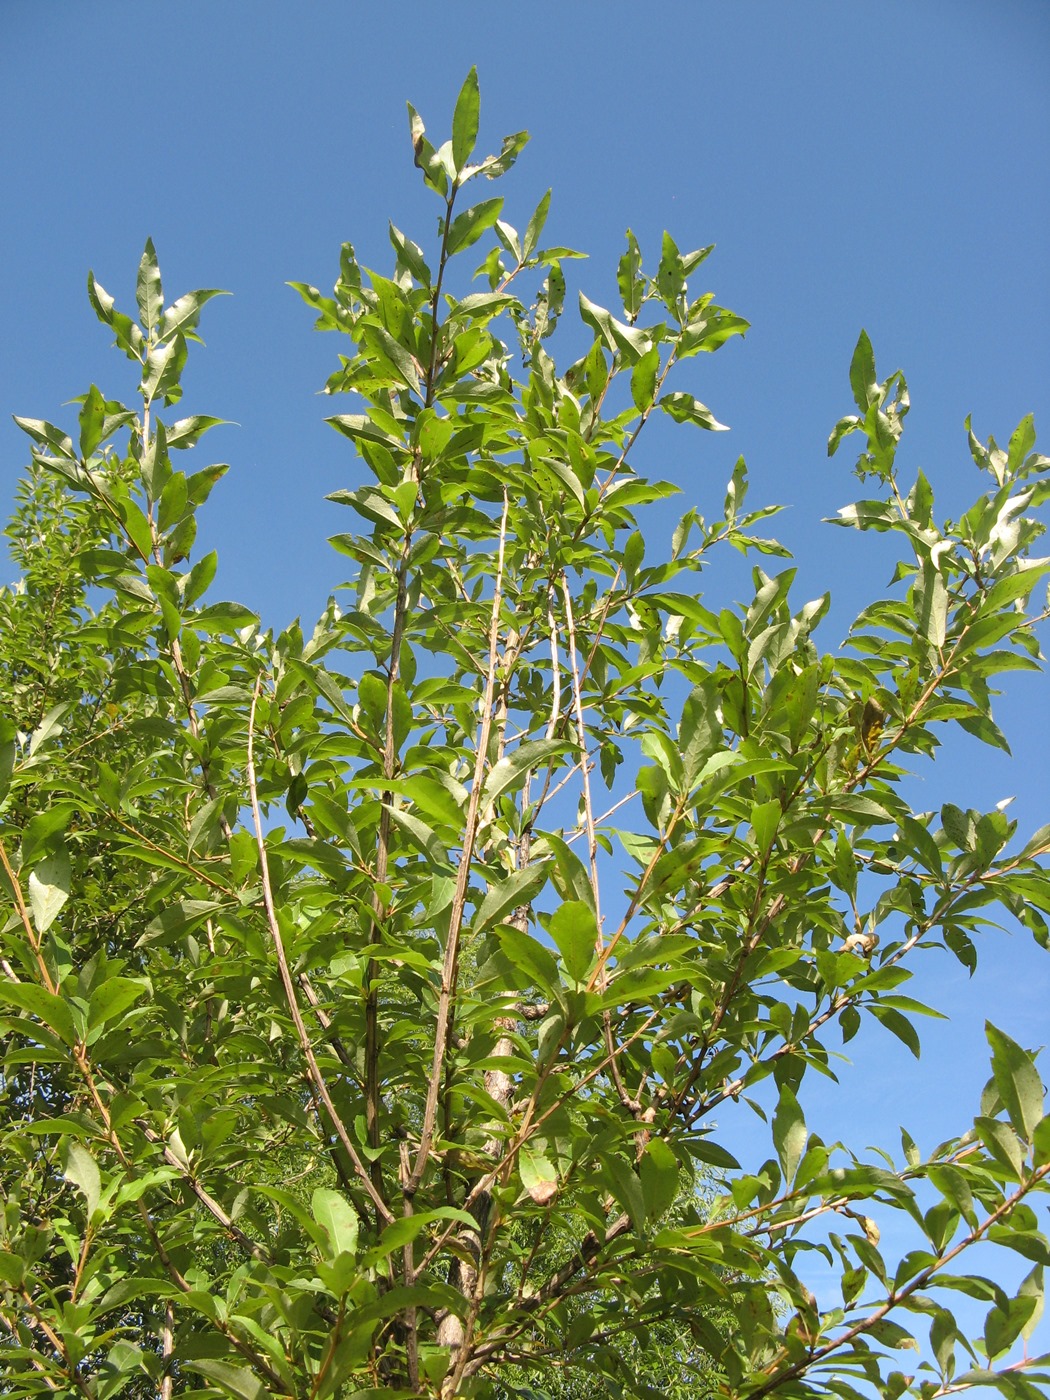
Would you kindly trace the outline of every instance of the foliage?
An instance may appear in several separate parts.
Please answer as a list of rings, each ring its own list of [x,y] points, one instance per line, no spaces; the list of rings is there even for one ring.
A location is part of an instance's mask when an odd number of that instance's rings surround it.
[[[504,176],[527,141],[521,132],[475,163],[479,88],[472,72],[456,104],[450,141],[435,149],[410,108],[414,162],[442,208],[435,254],[392,227],[393,276],[366,271],[345,244],[333,296],[299,285],[320,326],[346,339],[327,391],[357,395],[359,410],[330,418],[367,472],[366,484],[334,493],[364,524],[331,541],[352,572],[312,631],[267,632],[245,606],[208,600],[217,558],[193,556],[197,513],[226,468],[178,465],[219,419],[170,416],[208,289],[165,303],[152,243],[139,266],[135,321],[89,276],[89,299],[141,380],[135,410],[90,387],[73,430],[19,418],[35,448],[10,535],[23,580],[0,596],[3,1115],[0,1349],[8,1394],[260,1396],[654,1394],[937,1396],[991,1378],[1007,1396],[1038,1397],[1047,1361],[1015,1355],[1037,1320],[1050,1250],[1035,1211],[1050,1174],[1050,1128],[1032,1055],[989,1026],[992,1076],[973,1124],[924,1159],[905,1133],[901,1158],[867,1157],[808,1133],[801,1104],[807,1072],[829,1073],[829,1038],[872,1017],[916,1051],[918,1004],[903,992],[916,952],[941,945],[972,968],[975,931],[1004,909],[1047,946],[1049,827],[1021,841],[1002,811],[912,811],[905,777],[948,725],[1004,747],[990,710],[995,676],[1039,664],[1030,599],[1050,565],[1031,553],[1050,485],[1027,418],[1004,449],[970,438],[984,493],[959,521],[936,524],[929,481],[903,486],[895,460],[909,400],[901,373],[880,382],[863,333],[849,372],[857,412],[836,425],[829,450],[858,434],[869,497],[839,512],[838,525],[896,536],[898,587],[863,610],[842,654],[820,651],[814,635],[829,600],[792,601],[793,570],[753,569],[753,597],[741,608],[707,609],[696,576],[725,545],[768,561],[786,552],[754,530],[774,509],[748,511],[742,460],[715,520],[686,511],[667,557],[649,560],[635,514],[674,489],[632,470],[637,438],[654,414],[709,431],[723,426],[677,381],[678,365],[743,333],[747,322],[688,286],[711,249],[682,253],[668,234],[649,272],[633,234],[617,270],[622,313],[579,298],[586,353],[561,373],[550,352],[565,303],[564,248],[541,245],[549,194],[517,233],[496,196],[462,207],[466,185]],[[755,1092],[773,1106],[769,1160],[739,1165],[717,1139],[716,1114]],[[973,1244],[990,1241],[1033,1266],[1018,1294],[963,1268]],[[839,1294],[818,1300],[803,1280],[814,1248],[837,1270]],[[901,1260],[883,1256],[879,1223],[900,1216],[917,1242]],[[968,1337],[951,1309],[956,1292],[986,1305],[983,1337]],[[480,291],[455,284],[487,236]]]

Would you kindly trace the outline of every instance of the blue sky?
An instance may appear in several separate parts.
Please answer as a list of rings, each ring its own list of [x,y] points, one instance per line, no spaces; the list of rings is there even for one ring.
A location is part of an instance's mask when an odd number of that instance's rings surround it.
[[[59,418],[61,404],[96,381],[110,397],[132,396],[130,368],[92,316],[83,289],[89,265],[119,304],[132,302],[136,264],[147,234],[156,242],[169,298],[193,287],[225,287],[235,295],[208,305],[186,380],[185,412],[212,412],[239,424],[211,434],[207,449],[233,466],[206,514],[201,543],[220,548],[219,591],[259,610],[268,624],[316,614],[344,570],[322,540],[351,522],[323,496],[358,479],[350,448],[321,421],[334,405],[316,396],[341,346],[317,333],[288,280],[331,286],[344,238],[368,266],[389,266],[388,217],[423,244],[433,239],[437,209],[411,166],[405,99],[442,135],[466,69],[477,63],[482,89],[482,144],[493,150],[504,133],[528,127],[534,139],[504,187],[507,219],[522,226],[546,187],[555,188],[547,239],[589,251],[569,285],[611,305],[615,264],[628,225],[655,257],[665,226],[683,247],[718,243],[703,272],[719,300],[750,319],[753,330],[702,365],[689,386],[733,432],[657,438],[638,468],[683,486],[675,517],[690,504],[716,511],[735,456],[748,457],[754,503],[790,502],[775,532],[798,553],[800,600],[832,588],[837,602],[824,643],[836,644],[852,611],[889,581],[879,542],[818,523],[858,493],[847,450],[829,464],[825,437],[850,404],[847,367],[860,327],[870,332],[881,374],[904,368],[914,400],[903,451],[906,477],[921,464],[937,490],[939,514],[956,515],[979,487],[961,424],[970,411],[978,435],[1005,438],[1027,411],[1050,433],[1050,287],[1047,230],[1050,219],[1050,6],[1039,0],[886,0],[876,6],[825,0],[629,4],[622,1],[416,4],[186,0],[178,6],[127,0],[4,0],[0,7],[0,242],[5,258],[0,294],[0,478],[8,500],[27,453],[9,414]],[[925,1146],[967,1122],[986,1070],[980,1024],[987,1014],[1029,1046],[1047,1039],[1050,959],[1019,935],[988,940],[975,982],[941,956],[917,993],[954,1012],[951,1025],[930,1025],[920,1067],[882,1031],[869,1038],[846,1093],[819,1092],[812,1126],[892,1146],[901,1120]],[[921,806],[948,799],[985,808],[1013,792],[1022,829],[1048,820],[1047,678],[1019,675],[997,711],[1016,748],[1013,764],[971,742],[951,746]],[[654,548],[673,522],[655,514],[646,529]],[[740,573],[705,581],[731,596]]]

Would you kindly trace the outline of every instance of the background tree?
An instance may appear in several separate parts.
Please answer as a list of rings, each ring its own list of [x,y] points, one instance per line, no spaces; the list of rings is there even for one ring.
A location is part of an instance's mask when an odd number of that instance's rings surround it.
[[[153,244],[143,252],[133,321],[90,276],[90,302],[140,376],[136,411],[89,389],[73,436],[44,420],[18,419],[34,441],[34,470],[12,529],[24,582],[1,600],[12,711],[3,734],[5,1233],[0,1254],[4,1363],[17,1393],[303,1396],[509,1393],[541,1382],[631,1394],[720,1387],[730,1397],[944,1393],[990,1379],[1007,1394],[1038,1396],[1045,1362],[1014,1351],[1036,1325],[1048,1248],[1035,1209],[1050,1169],[1042,1084],[1031,1055],[991,1026],[992,1077],[972,1126],[924,1158],[905,1133],[901,1158],[863,1156],[808,1132],[799,1098],[808,1072],[829,1073],[828,1036],[871,1016],[914,1049],[920,1005],[901,992],[917,952],[941,944],[972,967],[972,932],[1003,906],[1046,945],[1048,828],[1019,843],[1004,811],[913,811],[905,778],[947,723],[998,746],[989,679],[1039,662],[1030,598],[1050,564],[1032,556],[1048,468],[1026,418],[1003,449],[970,438],[986,491],[959,521],[936,525],[929,481],[902,484],[896,458],[909,398],[900,372],[881,382],[863,333],[849,370],[856,412],[838,422],[828,447],[860,433],[858,473],[872,491],[837,523],[898,538],[897,589],[860,614],[843,654],[821,652],[813,635],[829,601],[794,602],[791,571],[754,568],[751,600],[716,613],[704,606],[695,577],[725,544],[766,561],[785,552],[754,529],[777,508],[746,510],[746,467],[737,462],[719,519],[684,514],[667,558],[648,560],[636,512],[674,489],[635,474],[630,456],[653,415],[710,431],[723,426],[679,381],[679,365],[745,331],[747,322],[688,286],[711,249],[683,253],[667,234],[654,270],[631,234],[617,273],[622,313],[579,299],[585,353],[560,373],[550,351],[564,309],[566,248],[541,246],[549,195],[518,233],[495,197],[464,206],[464,186],[506,174],[528,138],[508,136],[498,156],[474,157],[480,99],[473,71],[456,101],[451,139],[435,149],[410,108],[414,160],[442,213],[432,254],[392,226],[393,276],[366,271],[345,244],[333,296],[299,286],[321,327],[349,338],[327,392],[356,394],[363,410],[329,420],[355,447],[369,484],[335,493],[365,524],[332,540],[353,571],[308,637],[297,624],[275,637],[242,605],[205,602],[217,559],[193,559],[196,514],[224,467],[187,474],[176,464],[219,419],[169,417],[209,289],[165,303]],[[718,1140],[715,1115],[742,1098],[762,1112],[772,1107],[770,1158],[741,1166]],[[984,1241],[1033,1265],[1017,1294],[966,1269],[969,1248]],[[898,1214],[916,1238],[900,1261],[882,1256],[879,1222]],[[948,1305],[958,1291],[987,1305],[982,1336],[970,1337]],[[818,1299],[805,1279],[812,1249],[836,1269],[835,1295]],[[457,271],[486,236],[479,292]],[[714,1168],[726,1178],[713,1201],[697,1189]]]

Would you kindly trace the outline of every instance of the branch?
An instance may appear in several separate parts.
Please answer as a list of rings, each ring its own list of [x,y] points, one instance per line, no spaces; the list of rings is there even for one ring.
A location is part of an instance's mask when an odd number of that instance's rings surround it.
[[[376,1154],[381,1145],[379,1121],[380,1092],[379,1069],[379,1039],[378,964],[369,956],[364,973],[364,1010],[365,1024],[364,1077],[365,1122],[370,1149]],[[412,536],[410,530],[405,530],[397,573],[397,587],[387,679],[383,765],[383,775],[386,780],[393,780],[397,759],[394,726],[395,691],[399,676],[400,655],[407,605],[407,575]],[[375,879],[377,887],[387,884],[393,794],[388,791],[383,794],[377,840]],[[381,921],[386,912],[377,888],[373,898],[368,947],[375,947],[381,940]],[[370,1166],[371,1181],[378,1193],[382,1185],[382,1168],[378,1156],[373,1156]]]
[[[264,904],[269,929],[276,953],[281,981],[288,1006],[315,1090],[323,1103],[338,1137],[380,1216],[388,1224],[395,1218],[373,1183],[333,1102],[313,1051],[297,1000],[294,984],[287,960],[274,904],[265,840],[263,835],[254,762],[254,731],[256,710],[263,680],[261,672],[254,687],[248,729],[246,773],[260,865]]]
[[[981,1223],[955,1246],[921,1271],[903,1289],[891,1291],[885,1302],[866,1317],[849,1328],[844,1333],[812,1351],[803,1361],[798,1362],[756,1390],[749,1392],[747,1400],[759,1400],[778,1389],[782,1385],[800,1377],[816,1363],[866,1333],[898,1306],[918,1291],[926,1287],[938,1272],[967,1249],[982,1239],[992,1227],[1009,1214],[1020,1201],[1050,1175],[1050,1161],[1037,1169]],[[766,1368],[767,1373],[785,1357],[782,1349],[780,1353]]]
[[[185,1163],[157,1132],[140,1120],[135,1120],[136,1124],[150,1143],[161,1147],[164,1160],[179,1171],[183,1179],[200,1202],[227,1232],[256,1260],[270,1262],[270,1253],[243,1232],[224,1209],[200,1184]]]
[[[408,1185],[409,1194],[414,1193],[422,1179],[433,1138],[437,1105],[443,1077],[442,1071],[452,1022],[452,1007],[458,964],[459,939],[463,921],[471,867],[478,831],[482,786],[492,725],[498,656],[499,615],[501,609],[509,500],[505,490],[500,526],[499,545],[490,625],[488,666],[482,716],[460,860],[450,916],[436,1019],[434,1053],[416,1158]]]

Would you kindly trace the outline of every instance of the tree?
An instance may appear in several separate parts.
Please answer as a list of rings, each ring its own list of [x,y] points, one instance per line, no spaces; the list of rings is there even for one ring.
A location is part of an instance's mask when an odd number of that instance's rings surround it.
[[[463,208],[465,186],[509,171],[527,134],[475,162],[479,99],[473,71],[456,101],[451,139],[436,150],[410,107],[414,161],[442,210],[436,258],[392,226],[393,276],[365,271],[345,244],[333,296],[297,286],[320,326],[349,340],[326,390],[357,395],[360,410],[329,419],[354,447],[369,484],[334,493],[364,525],[331,541],[352,571],[308,636],[296,623],[276,637],[243,605],[206,601],[217,558],[192,558],[197,514],[226,468],[177,466],[219,419],[169,416],[209,289],[166,302],[152,242],[138,268],[136,322],[88,275],[89,300],[139,377],[137,409],[88,389],[74,430],[23,417],[34,459],[10,532],[22,582],[1,595],[3,963],[4,1092],[0,1347],[8,1394],[263,1396],[654,1394],[939,1396],[984,1381],[1027,1400],[1049,1379],[1045,1360],[1015,1353],[1037,1321],[1049,1248],[1034,1207],[1050,1176],[1050,1132],[1033,1055],[990,1026],[991,1078],[974,1121],[925,1159],[905,1133],[901,1158],[868,1159],[807,1132],[801,1101],[808,1072],[828,1073],[828,1039],[873,1018],[915,1050],[918,1004],[901,991],[918,950],[941,945],[972,969],[972,932],[1003,908],[1048,946],[1050,827],[1021,842],[1004,812],[911,809],[908,764],[935,752],[942,725],[1004,747],[991,713],[991,678],[1040,660],[1030,599],[1050,565],[1031,553],[1050,486],[1028,417],[1003,449],[969,436],[985,492],[957,523],[936,524],[929,481],[903,485],[896,457],[909,401],[902,373],[880,380],[864,333],[849,368],[856,411],[835,426],[829,451],[856,433],[870,496],[839,512],[838,525],[892,534],[902,547],[895,590],[862,611],[841,654],[820,651],[815,633],[829,599],[795,605],[791,571],[754,568],[752,601],[716,614],[704,605],[695,577],[725,546],[773,560],[787,552],[754,530],[775,508],[745,510],[746,466],[738,461],[717,519],[686,510],[667,559],[649,560],[635,513],[674,489],[636,474],[631,454],[654,414],[709,431],[723,426],[678,380],[682,363],[743,333],[748,323],[687,284],[712,250],[683,253],[667,234],[653,273],[631,233],[617,273],[623,317],[579,297],[587,353],[561,373],[551,355],[571,249],[541,246],[549,195],[517,233],[494,197]],[[773,1104],[770,1159],[740,1166],[717,1140],[716,1111],[755,1094]],[[1033,1265],[1017,1294],[964,1267],[977,1242],[1003,1247]],[[916,1243],[898,1262],[880,1253],[880,1218],[907,1220]],[[817,1299],[803,1278],[813,1248],[837,1268],[838,1295]],[[970,1338],[949,1305],[958,1291],[986,1306],[983,1337]],[[483,290],[460,291],[459,270],[484,236]]]

